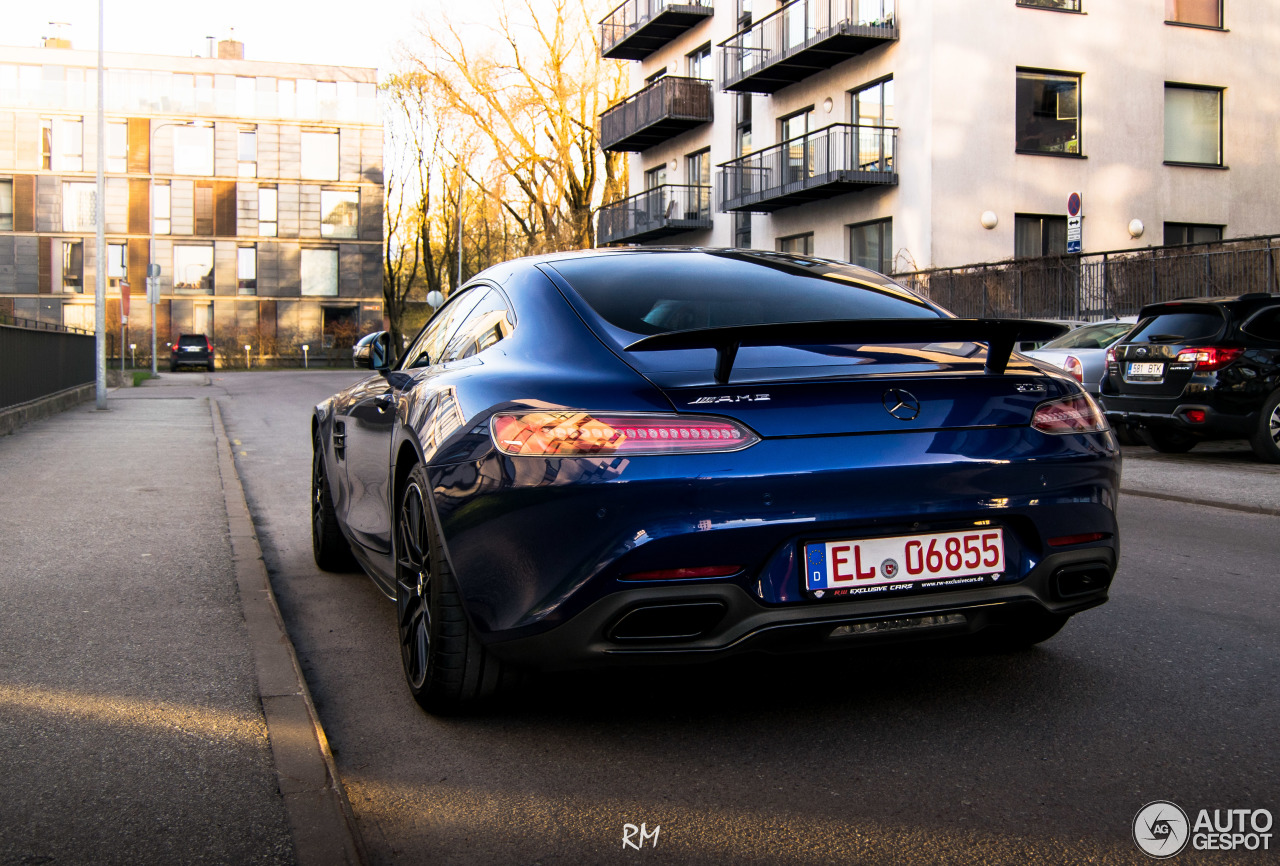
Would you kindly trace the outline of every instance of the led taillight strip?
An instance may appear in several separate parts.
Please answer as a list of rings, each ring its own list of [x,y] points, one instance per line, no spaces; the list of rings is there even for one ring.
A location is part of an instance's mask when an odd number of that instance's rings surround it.
[[[737,451],[756,443],[760,438],[746,427],[728,419],[700,416],[619,413],[591,413],[576,411],[496,412],[490,423],[491,437],[499,451],[513,455],[556,456],[579,456],[708,453]]]

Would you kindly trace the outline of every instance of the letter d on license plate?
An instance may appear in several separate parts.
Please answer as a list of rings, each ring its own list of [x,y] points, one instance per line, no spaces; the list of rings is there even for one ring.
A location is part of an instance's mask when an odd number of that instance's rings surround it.
[[[981,527],[955,532],[812,543],[805,545],[806,587],[808,591],[876,586],[999,573],[1006,570],[1002,528],[996,527]]]

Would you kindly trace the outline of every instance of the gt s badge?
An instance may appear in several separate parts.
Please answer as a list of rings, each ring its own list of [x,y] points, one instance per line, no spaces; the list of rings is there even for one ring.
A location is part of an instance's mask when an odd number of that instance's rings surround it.
[[[1043,393],[1047,390],[1045,385],[1041,383],[1021,383],[1016,385],[1016,391],[1020,393]]]
[[[749,395],[734,395],[701,397],[691,401],[689,405],[700,405],[713,404],[747,402],[758,402],[771,401],[770,394],[759,394]]]

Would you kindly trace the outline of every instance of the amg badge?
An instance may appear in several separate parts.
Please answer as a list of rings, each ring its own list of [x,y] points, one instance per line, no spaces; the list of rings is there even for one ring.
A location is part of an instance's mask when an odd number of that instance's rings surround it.
[[[701,405],[727,403],[750,402],[763,402],[771,399],[769,394],[759,394],[751,395],[742,395],[711,396],[701,397],[691,401],[689,405]]]

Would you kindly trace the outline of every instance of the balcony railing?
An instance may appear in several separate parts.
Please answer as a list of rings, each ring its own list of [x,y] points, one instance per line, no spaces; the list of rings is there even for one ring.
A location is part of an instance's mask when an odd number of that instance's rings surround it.
[[[604,57],[614,59],[642,60],[677,36],[713,14],[712,0],[688,0],[679,3],[668,0],[626,0],[601,21],[601,50]]]
[[[895,15],[895,0],[794,0],[721,44],[721,89],[747,92],[772,93],[847,59],[897,39],[898,31]]]
[[[711,206],[711,188],[707,186],[681,185],[663,185],[600,208],[598,227],[598,243],[602,244],[625,241],[638,242],[712,227]]]
[[[896,153],[897,128],[835,124],[723,164],[718,174],[719,207],[722,211],[769,212],[874,186],[896,185],[898,181]]]
[[[639,152],[712,120],[712,82],[700,79],[677,77],[664,77],[634,94],[601,115],[600,138],[602,150],[618,152]]]

